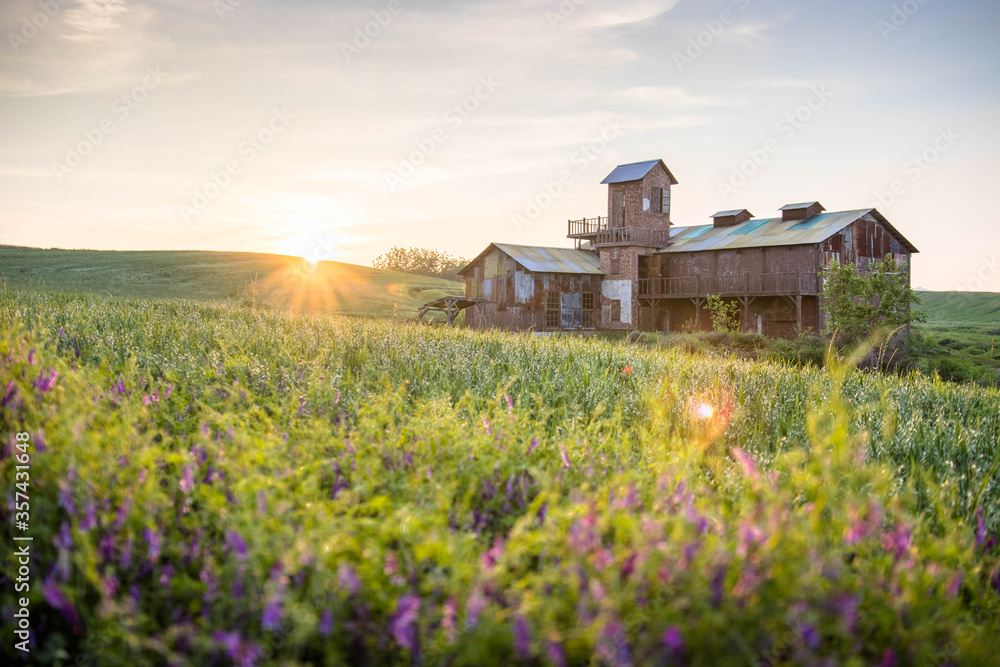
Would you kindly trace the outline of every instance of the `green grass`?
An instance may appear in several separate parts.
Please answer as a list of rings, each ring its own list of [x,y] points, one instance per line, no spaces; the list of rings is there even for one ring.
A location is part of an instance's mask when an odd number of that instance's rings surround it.
[[[66,292],[82,292],[144,298],[175,298],[241,302],[255,292],[259,304],[297,312],[332,313],[352,316],[413,317],[421,305],[440,296],[464,293],[464,286],[458,282],[335,262],[320,262],[314,266],[299,258],[257,253],[197,251],[108,251],[41,249],[0,246],[0,278],[11,287],[31,287]]]
[[[921,302],[920,309],[926,312],[929,325],[981,325],[994,328],[1000,327],[1000,293],[990,292],[918,292]]]
[[[397,321],[299,315],[233,304],[0,290],[0,410],[3,480],[14,480],[14,432],[26,433],[33,541],[31,616],[38,643],[31,656],[38,664],[398,664],[507,665],[988,664],[1000,648],[1000,553],[992,539],[1000,528],[1000,392],[972,386],[698,355],[600,340],[430,328]],[[3,531],[12,531],[9,505],[3,505]]]

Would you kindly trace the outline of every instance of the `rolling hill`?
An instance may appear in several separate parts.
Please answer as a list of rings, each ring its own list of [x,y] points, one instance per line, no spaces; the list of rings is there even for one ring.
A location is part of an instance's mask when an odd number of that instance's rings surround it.
[[[448,294],[463,294],[464,286],[459,282],[336,262],[309,263],[297,257],[245,252],[185,251],[108,251],[45,249],[0,246],[0,277],[9,287],[29,287],[65,292],[82,292],[142,298],[182,298],[206,301],[230,300],[240,302],[252,300],[268,306],[306,312],[383,317],[413,317],[422,304]]]

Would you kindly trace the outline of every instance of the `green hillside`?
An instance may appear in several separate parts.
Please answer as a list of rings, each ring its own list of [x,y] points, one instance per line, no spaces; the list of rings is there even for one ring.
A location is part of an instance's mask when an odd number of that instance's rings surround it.
[[[1000,326],[1000,293],[988,292],[920,292],[921,307],[927,314],[928,324],[936,325],[943,324],[972,324]]]
[[[199,300],[255,300],[261,304],[303,312],[355,315],[413,317],[421,304],[447,294],[462,294],[464,286],[457,282],[335,262],[323,262],[313,265],[300,258],[259,253],[196,251],[109,251],[42,249],[0,246],[0,278],[11,287],[30,287],[65,292],[85,292],[144,298],[183,298]]]

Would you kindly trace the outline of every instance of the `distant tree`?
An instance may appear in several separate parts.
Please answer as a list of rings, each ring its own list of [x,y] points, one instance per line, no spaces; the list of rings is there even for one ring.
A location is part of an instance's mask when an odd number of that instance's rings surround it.
[[[706,309],[710,312],[714,331],[722,333],[739,333],[740,329],[739,306],[736,302],[725,302],[719,295],[709,295],[706,299]]]
[[[890,256],[873,265],[870,272],[866,274],[858,273],[854,264],[842,265],[835,261],[822,272],[822,295],[828,315],[827,332],[836,335],[839,344],[851,344],[866,340],[875,343],[877,338],[887,335],[914,322],[925,321],[924,312],[911,310],[911,304],[919,305],[919,298],[910,286],[906,272],[902,271]]]
[[[388,252],[377,257],[372,265],[380,269],[453,279],[457,279],[457,272],[469,262],[465,258],[457,257],[436,250],[423,248],[405,248],[393,246]]]

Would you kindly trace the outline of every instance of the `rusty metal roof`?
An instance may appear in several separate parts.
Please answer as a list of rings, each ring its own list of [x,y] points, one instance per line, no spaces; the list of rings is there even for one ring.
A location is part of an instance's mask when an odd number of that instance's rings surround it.
[[[640,180],[646,176],[657,164],[662,165],[667,174],[671,184],[677,185],[679,183],[663,162],[661,159],[646,161],[620,165],[613,170],[600,184],[620,183]]]
[[[875,209],[862,209],[851,211],[825,213],[802,220],[784,221],[780,218],[752,219],[734,226],[717,227],[705,225],[671,228],[671,247],[657,252],[687,252],[777,246],[819,244],[863,217],[870,214],[894,234],[902,245],[913,253],[920,252],[907,240]]]
[[[569,248],[558,248],[516,245],[501,243],[492,243],[484,251],[458,273],[463,274],[483,257],[489,253],[491,249],[496,248],[509,255],[519,264],[530,271],[537,273],[593,274],[600,275],[604,274],[600,267],[597,255],[591,252]]]

